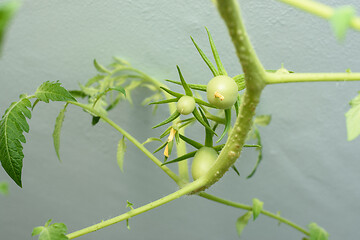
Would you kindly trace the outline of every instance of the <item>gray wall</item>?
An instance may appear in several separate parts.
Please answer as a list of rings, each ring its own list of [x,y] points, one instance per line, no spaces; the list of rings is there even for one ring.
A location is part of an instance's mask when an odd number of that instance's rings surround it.
[[[94,58],[107,65],[114,55],[122,57],[157,79],[177,79],[175,64],[179,64],[188,82],[205,84],[212,76],[192,45],[189,36],[193,36],[206,52],[210,54],[204,26],[210,29],[224,63],[231,76],[242,72],[223,23],[210,1],[125,0],[121,1],[110,0],[100,1],[91,0],[73,1],[26,0],[9,30],[0,65],[1,78],[0,103],[1,115],[20,93],[33,93],[37,86],[48,80],[60,80],[66,88],[72,89],[96,74],[92,64]],[[231,171],[207,192],[235,201],[251,204],[251,198],[256,197],[265,202],[264,208],[273,212],[280,211],[282,215],[304,226],[313,220],[328,230],[332,239],[355,239],[358,234],[360,199],[359,184],[360,180],[359,139],[347,143],[344,113],[348,110],[348,102],[360,89],[360,83],[312,83],[275,85],[266,87],[257,114],[272,114],[273,119],[270,127],[260,129],[264,146],[264,160],[255,176],[249,180],[244,179],[256,161],[256,151],[246,149],[236,165],[243,175],[239,177]],[[5,240],[29,239],[33,227],[44,224],[49,218],[66,224],[71,232],[125,212],[126,200],[131,201],[137,207],[177,190],[176,185],[141,153],[128,143],[124,174],[120,172],[116,163],[116,144],[121,136],[104,123],[91,128],[89,115],[75,107],[69,107],[63,127],[61,149],[63,162],[59,163],[53,149],[51,136],[55,119],[62,105],[58,103],[48,104],[40,103],[34,111],[24,150],[23,189],[18,188],[0,169],[0,180],[10,181],[10,196],[0,196],[0,239]],[[283,61],[286,68],[299,72],[342,72],[348,68],[360,72],[358,32],[350,31],[345,42],[340,45],[334,38],[327,22],[274,1],[250,1],[240,0],[251,39],[266,69],[278,69]],[[244,212],[195,197],[185,197],[130,220],[131,231],[127,230],[124,222],[80,238],[89,240],[102,239],[236,239],[235,221]],[[167,109],[163,108],[153,118],[150,107],[141,107],[141,98],[150,93],[143,88],[135,94],[138,99],[133,106],[123,104],[109,116],[141,141],[151,136],[158,136],[159,132],[149,128],[167,116]],[[244,239],[300,239],[302,235],[283,224],[278,227],[275,220],[262,216],[244,230]],[[357,0],[348,0],[345,4],[359,5]],[[197,135],[203,134],[202,129],[191,131]],[[336,6],[338,1],[322,1]],[[155,143],[148,148],[156,148]]]

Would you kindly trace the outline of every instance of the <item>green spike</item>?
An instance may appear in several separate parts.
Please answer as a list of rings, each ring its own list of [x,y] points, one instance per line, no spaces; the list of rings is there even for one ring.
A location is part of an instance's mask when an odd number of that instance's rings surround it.
[[[213,54],[215,60],[219,71],[220,76],[221,75],[227,75],[227,73],[222,63],[221,62],[220,58],[215,45],[210,33],[209,30],[205,27],[206,30],[208,35],[209,40]]]
[[[178,72],[181,82],[181,83],[184,89],[187,96],[193,96],[193,94],[190,88],[186,82],[183,76],[179,67],[178,65],[177,68]]]
[[[174,120],[181,115],[180,114],[178,111],[175,111],[171,116],[162,122],[153,127],[153,129],[164,125]]]
[[[214,76],[218,76],[219,74],[215,67],[214,66],[204,53],[199,47],[196,43],[192,37],[191,38],[191,39],[195,46],[202,58],[205,62],[209,68],[212,72]]]

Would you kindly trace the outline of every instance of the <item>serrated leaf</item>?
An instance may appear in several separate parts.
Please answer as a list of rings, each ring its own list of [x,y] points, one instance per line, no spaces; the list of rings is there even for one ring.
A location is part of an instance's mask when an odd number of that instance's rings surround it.
[[[308,227],[309,227],[310,236],[309,240],[328,240],[329,235],[326,230],[322,228],[315,223],[313,222],[314,223],[310,223]]]
[[[13,102],[10,106],[5,112],[0,122],[0,161],[4,169],[7,173],[15,182],[18,186],[22,187],[21,179],[22,165],[23,160],[24,156],[22,151],[23,147],[21,142],[25,143],[26,141],[23,132],[29,132],[29,126],[27,122],[26,118],[31,119],[31,111],[28,109],[31,108],[31,103],[28,98],[23,96],[18,102]]]
[[[243,231],[245,227],[248,223],[248,222],[250,219],[252,215],[252,211],[249,211],[242,216],[237,219],[236,224],[236,228],[239,238],[240,238]]]
[[[337,39],[340,41],[344,40],[347,30],[350,28],[351,22],[355,15],[355,8],[351,6],[342,6],[334,10],[335,11],[330,19],[330,23]]]
[[[93,62],[94,66],[98,72],[99,71],[101,73],[110,73],[110,71],[96,61],[96,59],[94,59]]]
[[[119,167],[122,172],[123,172],[123,168],[124,156],[126,151],[126,147],[125,138],[123,135],[123,138],[118,142],[117,153],[117,162]]]
[[[227,73],[221,61],[217,50],[215,44],[209,31],[205,26],[205,28],[206,30],[208,35],[209,41],[212,51],[215,61],[217,65],[219,74],[222,75],[227,75]]]
[[[39,100],[47,103],[50,101],[48,100],[55,101],[76,101],[76,100],[66,89],[62,87],[60,82],[56,81],[56,82],[45,81],[47,82],[45,82],[39,86],[35,93],[35,97],[39,99]]]
[[[67,229],[66,225],[63,223],[56,223],[50,224],[51,220],[51,219],[44,225],[46,226],[35,227],[32,232],[32,236],[39,235],[39,236],[38,240],[67,240],[68,238],[66,235]]]
[[[253,212],[253,220],[257,220],[256,219],[259,215],[261,212],[263,208],[263,204],[264,204],[263,202],[256,198],[253,198],[252,202],[253,202],[252,210]]]
[[[214,76],[218,76],[219,74],[217,70],[210,60],[209,59],[200,48],[196,43],[192,37],[191,38],[192,41],[199,53],[202,58],[212,72]]]
[[[259,126],[265,126],[269,125],[269,124],[271,121],[271,115],[258,115],[260,116],[256,116],[254,120],[254,123]]]
[[[345,115],[346,117],[347,136],[347,140],[350,141],[354,140],[355,138],[359,136],[360,132],[360,91],[357,96],[353,99],[349,103],[351,107]]]
[[[8,26],[15,13],[19,7],[19,2],[17,1],[10,1],[0,5],[0,56],[1,54],[2,44],[3,44],[5,33]]]
[[[8,183],[4,181],[3,181],[1,182],[0,183],[0,194],[7,195],[8,195]]]
[[[64,107],[60,112],[56,119],[54,130],[52,135],[53,137],[53,142],[57,157],[58,157],[59,161],[61,161],[60,154],[60,135],[62,126],[65,116],[66,109],[68,105],[68,103],[66,103]]]

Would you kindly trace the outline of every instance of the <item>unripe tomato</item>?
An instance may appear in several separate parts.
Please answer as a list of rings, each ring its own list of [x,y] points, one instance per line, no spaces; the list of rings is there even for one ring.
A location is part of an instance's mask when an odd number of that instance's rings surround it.
[[[201,147],[196,153],[193,160],[191,170],[192,176],[194,180],[196,180],[207,173],[217,158],[218,156],[217,152],[212,148],[210,147]]]
[[[225,76],[217,76],[212,79],[209,82],[207,86],[207,98],[209,103],[221,109],[227,109],[232,107],[235,103],[237,99],[238,93],[238,88],[236,83],[231,77]]]
[[[189,96],[183,96],[178,100],[177,105],[177,110],[180,114],[185,115],[187,115],[193,112],[195,108],[195,99],[193,97]]]

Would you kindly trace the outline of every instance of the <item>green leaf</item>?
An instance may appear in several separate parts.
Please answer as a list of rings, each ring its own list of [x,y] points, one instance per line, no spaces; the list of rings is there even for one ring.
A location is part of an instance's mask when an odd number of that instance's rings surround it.
[[[39,100],[47,103],[50,101],[48,100],[55,101],[76,101],[76,100],[66,89],[62,87],[60,82],[51,82],[47,81],[45,82],[39,86],[35,93],[35,97],[39,99]]]
[[[347,31],[350,27],[351,26],[351,22],[355,15],[355,8],[351,6],[341,6],[335,10],[331,18],[330,19],[330,23],[337,39],[340,41],[344,40]]]
[[[262,160],[262,150],[261,137],[259,132],[257,128],[255,128],[254,131],[254,133],[257,139],[257,145],[261,147],[259,147],[257,148],[259,152],[258,154],[258,158],[256,163],[252,171],[247,177],[247,179],[251,178],[255,173],[258,167]]]
[[[214,132],[213,128],[212,130],[208,124],[206,124],[206,123],[202,118],[202,117],[196,107],[193,112],[194,117],[206,128],[212,132],[217,136],[218,135]]]
[[[22,96],[18,102],[13,102],[10,106],[5,112],[0,122],[0,161],[4,169],[7,173],[15,182],[18,186],[22,187],[21,178],[22,164],[24,156],[22,151],[23,147],[21,142],[25,144],[26,140],[22,132],[29,132],[29,126],[27,122],[26,118],[31,119],[31,111],[27,108],[31,108],[31,103],[27,97]]]
[[[39,235],[39,240],[67,240],[68,238],[66,235],[67,229],[66,225],[63,223],[57,223],[49,224],[51,223],[51,219],[43,226],[35,227],[32,232],[32,236]]]
[[[153,128],[156,128],[164,125],[174,120],[181,115],[180,114],[177,110],[174,113],[165,120],[162,122],[154,126]]]
[[[359,136],[360,132],[360,92],[358,92],[358,96],[357,96],[353,99],[349,103],[351,107],[349,111],[345,114],[346,118],[347,136],[347,140],[350,141],[354,140],[355,138]]]
[[[8,195],[8,183],[4,181],[3,181],[1,182],[0,183],[0,194],[7,195]]]
[[[165,165],[173,163],[182,161],[192,157],[195,156],[195,155],[197,151],[192,151],[194,152],[190,152],[183,155],[170,161],[168,161],[162,164],[163,165]]]
[[[328,240],[329,235],[326,230],[322,228],[315,223],[314,222],[309,224],[310,239],[308,240]]]
[[[52,135],[53,137],[53,142],[57,157],[61,162],[60,154],[59,149],[60,151],[60,135],[62,126],[65,116],[66,109],[68,105],[68,103],[66,103],[64,107],[60,112],[56,119],[54,130]]]
[[[186,82],[183,76],[179,67],[178,65],[177,68],[178,72],[181,82],[181,83],[184,89],[187,96],[193,96],[192,92],[190,88]]]
[[[127,200],[127,203],[126,208],[130,208],[131,210],[135,209],[133,207],[133,203],[132,203]]]
[[[233,77],[233,78],[236,83],[238,87],[238,91],[240,91],[244,89],[245,89],[246,85],[245,86],[245,81],[244,74],[240,74]]]
[[[248,223],[248,222],[250,219],[252,215],[252,211],[249,211],[242,216],[237,219],[236,224],[236,228],[239,238],[240,238],[243,231],[245,227]]]
[[[177,102],[178,100],[178,98],[171,98],[173,99],[168,99],[155,102],[152,102],[148,105],[157,104],[164,104],[173,102]]]
[[[256,125],[261,126],[265,126],[269,125],[269,124],[271,120],[271,115],[258,115],[260,116],[256,116],[254,122]]]
[[[220,142],[225,136],[227,132],[228,133],[231,127],[231,109],[225,109],[225,126],[223,132],[220,137],[216,142],[216,143]]]
[[[203,145],[197,142],[196,141],[186,137],[187,136],[185,136],[181,134],[179,134],[179,137],[184,141],[197,149],[201,149],[199,148],[203,147]]]
[[[258,217],[261,212],[263,208],[263,204],[264,204],[263,202],[256,198],[253,198],[252,202],[253,202],[252,210],[253,212],[253,220],[254,220]]]
[[[123,138],[118,142],[117,153],[117,162],[119,167],[122,172],[124,171],[123,169],[124,155],[126,151],[126,147],[125,138],[123,135]]]
[[[238,176],[240,176],[240,173],[234,164],[233,166],[232,164],[231,168],[235,171]]]
[[[180,98],[185,95],[178,93],[177,93],[173,91],[172,91],[169,89],[162,87],[160,87],[160,88],[171,95],[175,97]]]
[[[221,61],[217,50],[215,44],[209,31],[205,26],[205,28],[206,30],[208,35],[209,41],[212,51],[215,61],[217,65],[218,69],[220,75],[227,75],[227,73]]]
[[[163,141],[159,138],[151,137],[149,138],[144,142],[141,144],[144,145],[151,142],[156,141],[162,142]]]
[[[215,67],[204,53],[199,47],[196,43],[192,37],[191,38],[192,41],[199,53],[202,58],[212,72],[214,76],[218,76],[219,74],[216,68]]]
[[[5,34],[8,26],[12,18],[19,7],[19,2],[17,1],[9,1],[0,5],[0,56],[1,54],[1,49],[4,39]]]
[[[93,62],[95,68],[97,68],[95,69],[101,73],[110,73],[110,71],[96,61],[96,60],[95,58]]]
[[[107,93],[112,90],[118,91],[124,94],[124,96],[126,96],[126,92],[124,88],[122,86],[118,86],[116,87],[111,87],[107,88],[102,92],[97,95],[93,103],[93,107],[94,107],[101,97],[105,95]]]
[[[186,84],[192,89],[206,92],[206,89],[207,85],[197,84]],[[172,80],[166,79],[166,81],[179,85],[182,85],[181,82]]]

